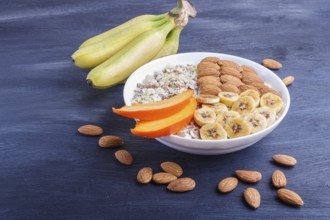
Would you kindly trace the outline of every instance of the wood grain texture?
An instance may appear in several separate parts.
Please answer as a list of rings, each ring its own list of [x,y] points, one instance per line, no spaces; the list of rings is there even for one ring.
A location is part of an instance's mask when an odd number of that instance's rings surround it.
[[[280,78],[293,74],[297,80],[289,87],[292,103],[288,115],[279,127],[266,138],[249,148],[232,154],[217,156],[201,156],[185,154],[166,147],[154,140],[148,140],[132,136],[128,130],[134,126],[133,121],[111,114],[111,107],[123,106],[122,85],[103,91],[88,88],[85,82],[86,71],[76,68],[70,61],[70,54],[86,39],[141,14],[159,14],[175,7],[176,1],[141,1],[95,1],[79,0],[66,1],[34,0],[2,0],[0,10],[0,79],[1,83],[0,96],[0,219],[156,219],[206,219],[330,219],[330,107],[328,86],[330,78],[329,72],[330,42],[330,7],[328,0],[300,1],[255,0],[245,1],[192,1],[200,13],[183,29],[179,52],[206,51],[233,54],[259,62],[265,58],[273,58],[280,61],[284,67],[276,72]],[[141,186],[135,180],[138,169],[149,165],[156,172],[161,170],[159,164],[165,161],[175,161],[184,168],[184,175],[196,179],[196,189],[190,193],[176,194],[167,192],[164,186],[149,185]],[[216,187],[220,180],[233,174],[236,169],[260,170],[265,178],[259,183],[252,186],[258,189],[262,198],[261,206],[256,212],[243,203],[242,192],[251,184],[240,183],[235,191],[225,195],[218,193]],[[102,126],[106,134],[122,136],[125,141],[124,148],[131,152],[135,161],[131,167],[123,166],[115,161],[113,149],[102,149],[97,146],[97,138],[81,136],[75,131],[83,124],[96,124]],[[300,194],[306,204],[301,209],[287,206],[276,199],[276,191],[271,184],[271,174],[276,169],[280,169],[287,175],[288,187]],[[279,167],[270,161],[273,154],[289,154],[298,159],[298,165],[293,168]]]

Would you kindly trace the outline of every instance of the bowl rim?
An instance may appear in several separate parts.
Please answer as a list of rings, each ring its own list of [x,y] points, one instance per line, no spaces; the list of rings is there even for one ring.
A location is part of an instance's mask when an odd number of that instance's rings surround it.
[[[271,74],[280,82],[280,86],[282,87],[281,94],[282,98],[284,96],[287,98],[284,108],[275,122],[270,126],[265,129],[260,131],[256,133],[241,137],[234,138],[232,139],[212,140],[193,139],[182,137],[175,135],[171,135],[158,138],[154,138],[157,140],[159,139],[162,140],[165,138],[170,138],[179,141],[185,141],[186,143],[190,143],[194,144],[198,143],[203,144],[216,143],[214,144],[232,143],[239,142],[245,139],[257,137],[263,133],[267,133],[267,131],[271,131],[277,127],[282,121],[288,112],[291,103],[290,94],[287,88],[279,76],[271,70],[254,61],[241,57],[233,55],[221,53],[209,52],[186,52],[184,53],[180,53],[160,58],[149,62],[145,64],[133,72],[126,82],[130,82],[130,79],[132,79],[136,73],[147,67],[156,63],[160,63],[174,57],[178,58],[191,55],[192,56],[202,56],[207,57],[211,56],[220,57],[224,56],[225,58],[230,60],[230,58],[237,59],[248,63],[252,63],[267,72]],[[126,105],[131,105],[131,100],[128,100],[126,93],[133,89],[128,88],[129,83],[125,83],[124,87],[123,92],[124,101]],[[191,146],[192,149],[202,149],[198,148]],[[158,69],[153,70],[157,71]],[[207,150],[207,148],[204,149]]]

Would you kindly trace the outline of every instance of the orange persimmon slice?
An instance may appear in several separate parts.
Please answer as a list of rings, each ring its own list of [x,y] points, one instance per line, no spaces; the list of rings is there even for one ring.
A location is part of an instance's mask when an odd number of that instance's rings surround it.
[[[142,104],[134,104],[131,106],[124,106],[120,109],[112,108],[113,112],[122,116],[129,118],[133,118],[141,120],[156,120],[164,118],[176,113],[186,106],[189,102],[190,98],[193,96],[194,92],[193,90],[188,90],[183,92],[168,99],[161,101],[152,103]]]
[[[197,106],[197,102],[194,98],[190,98],[189,102],[186,106],[176,113],[168,117],[159,120],[149,121],[137,121],[134,129],[131,129],[132,134],[143,137],[150,138],[156,138],[173,134],[177,133],[188,125],[192,118],[195,110]]]

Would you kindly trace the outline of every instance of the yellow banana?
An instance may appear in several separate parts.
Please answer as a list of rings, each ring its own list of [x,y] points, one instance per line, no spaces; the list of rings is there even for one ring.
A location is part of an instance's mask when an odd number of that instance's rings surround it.
[[[163,46],[161,49],[153,59],[153,60],[159,58],[177,53],[179,46],[179,44],[180,34],[183,28],[184,27],[176,27],[169,33]]]
[[[96,88],[103,89],[113,86],[119,83],[126,78],[135,70],[152,59],[158,52],[162,47],[164,43],[169,32],[175,27],[175,23],[174,18],[170,17],[167,22],[163,24],[156,28],[151,29],[145,32],[137,37],[129,43],[117,53],[106,61],[89,72],[87,79],[87,83],[92,86]]]
[[[164,18],[167,13],[163,14],[157,15],[142,15],[134,18],[118,26],[100,34],[88,39],[81,44],[79,48],[82,48],[93,44],[98,43],[115,34],[121,31],[131,27],[138,24],[142,22],[149,21],[155,21]]]
[[[155,28],[165,22],[169,19],[169,14],[162,19],[155,21],[149,21],[141,22],[127,29],[125,29],[117,33],[98,43],[87,46],[77,50],[72,56],[73,61],[78,67],[85,68],[93,68],[100,64],[109,58],[116,53],[125,46],[131,41],[141,34],[151,29]]]

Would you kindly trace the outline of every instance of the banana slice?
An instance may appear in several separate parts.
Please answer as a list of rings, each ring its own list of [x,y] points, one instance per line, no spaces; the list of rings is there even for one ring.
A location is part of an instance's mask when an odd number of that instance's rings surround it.
[[[263,95],[262,94],[260,101],[260,105],[261,107],[265,107],[266,106],[271,108],[275,110],[277,113],[280,112],[283,107],[284,104],[281,98],[281,97],[278,96],[272,93],[267,93]]]
[[[258,107],[260,102],[260,93],[258,91],[250,89],[249,89],[245,91],[240,94],[241,97],[247,96],[251,96],[254,100],[255,102],[255,106]]]
[[[222,103],[216,103],[214,104],[202,104],[202,107],[206,107],[210,108],[215,111],[215,112],[217,115],[223,112],[228,111],[228,109],[226,105]]]
[[[225,126],[225,129],[229,138],[235,138],[245,136],[250,134],[251,133],[251,129],[247,122],[244,119],[240,118],[234,118],[230,120],[229,120]]]
[[[200,131],[200,135],[201,139],[206,140],[214,140],[227,139],[227,134],[223,127],[220,124],[216,123],[212,123],[210,124],[206,124],[201,127]]]
[[[232,106],[232,110],[235,111],[236,111],[240,114],[243,115],[247,114],[251,112],[255,109],[255,103],[254,99],[250,96],[242,96],[244,97],[240,97]]]
[[[238,112],[234,111],[228,111],[220,113],[219,113],[216,118],[216,122],[223,126],[224,127],[230,119],[236,118],[240,118],[240,114]]]
[[[244,118],[244,119],[249,125],[251,129],[251,133],[255,133],[264,129],[267,127],[267,120],[262,114],[256,113],[248,113]]]
[[[194,119],[196,123],[200,126],[202,126],[206,124],[213,123],[215,122],[216,118],[216,113],[210,108],[204,108],[206,107],[195,110],[194,115]]]
[[[266,118],[267,122],[267,127],[268,127],[274,123],[276,119],[276,111],[274,109],[264,106],[266,107],[260,107],[254,110],[256,111],[253,112],[258,113],[262,115]]]
[[[225,104],[228,107],[232,107],[233,103],[238,100],[239,96],[237,93],[229,92],[221,92],[218,94],[220,98],[220,102]]]
[[[196,98],[197,102],[205,104],[211,104],[218,103],[220,102],[220,98],[218,96],[203,94],[201,94]]]

